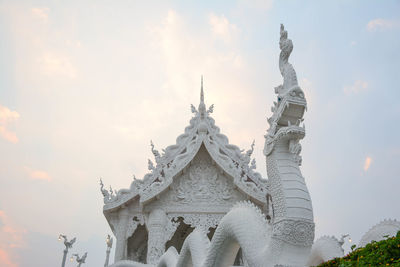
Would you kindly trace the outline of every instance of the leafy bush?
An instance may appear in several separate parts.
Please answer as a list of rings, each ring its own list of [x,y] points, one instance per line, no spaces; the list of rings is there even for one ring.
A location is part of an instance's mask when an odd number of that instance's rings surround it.
[[[378,242],[373,241],[364,247],[355,249],[347,255],[342,258],[336,258],[321,264],[317,267],[347,267],[378,266],[396,266],[400,267],[400,230],[395,237],[391,237],[386,239]]]

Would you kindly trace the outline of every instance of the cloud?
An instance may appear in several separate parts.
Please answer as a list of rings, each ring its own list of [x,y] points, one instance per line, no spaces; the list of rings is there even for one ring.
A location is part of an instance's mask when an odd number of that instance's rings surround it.
[[[48,21],[48,14],[50,10],[49,8],[45,7],[43,8],[32,8],[31,10],[33,17],[38,19],[45,23],[49,22]]]
[[[0,227],[0,247],[17,248],[24,247],[25,243],[23,237],[26,232],[26,230],[22,228],[15,225],[11,220],[7,214],[2,210],[0,210],[0,222],[1,220],[2,224]]]
[[[37,81],[42,82],[47,79],[53,77],[57,79],[62,78],[72,79],[77,77],[77,70],[73,63],[74,53],[80,48],[80,41],[73,37],[73,32],[70,28],[69,24],[65,26],[64,21],[59,19],[53,20],[49,15],[51,10],[47,7],[38,7],[28,8],[25,6],[9,4],[7,7],[8,10],[6,18],[12,33],[11,37],[15,43],[15,49],[20,52],[16,54],[15,61],[16,68],[20,74],[24,79],[17,79],[18,83],[29,78],[31,81]],[[72,48],[70,44],[75,44]]]
[[[369,169],[372,162],[372,158],[368,156],[367,156],[364,163],[364,171],[368,171],[368,169]]]
[[[0,249],[0,265],[6,267],[17,267],[18,265],[12,261],[10,256],[8,252],[2,249]]]
[[[218,16],[214,14],[210,14],[209,19],[209,23],[211,27],[212,32],[214,36],[221,39],[225,42],[227,43],[231,42],[234,37],[238,35],[238,28],[235,24],[231,24],[228,20],[224,15]]]
[[[377,19],[375,19],[368,22],[367,26],[366,26],[368,31],[386,30],[389,29],[397,27],[400,27],[400,22],[395,20],[391,20],[379,18]]]
[[[4,106],[0,105],[0,136],[4,138],[6,140],[12,143],[17,143],[18,139],[15,133],[10,131],[8,128],[9,124],[13,122],[17,121],[20,116],[18,112],[14,111],[12,111],[8,108]]]
[[[41,71],[41,73],[47,76],[63,76],[71,79],[76,78],[77,74],[77,70],[66,55],[61,54],[52,52],[45,52],[42,56],[37,62]]]
[[[365,81],[357,80],[353,85],[349,86],[345,86],[343,89],[344,93],[348,95],[352,94],[356,94],[366,90],[368,87],[368,83]]]
[[[25,166],[24,168],[26,172],[29,176],[31,179],[36,180],[52,181],[52,177],[46,172],[41,170],[34,170],[30,168]]]
[[[153,38],[153,42],[154,49],[162,54],[160,62],[165,66],[167,76],[167,80],[164,85],[164,90],[175,93],[177,97],[181,97],[187,94],[189,88],[193,87],[194,81],[198,84],[201,74],[204,74],[205,82],[209,84],[213,83],[217,87],[217,82],[226,85],[219,89],[221,93],[224,89],[232,91],[234,89],[228,87],[226,80],[231,80],[238,89],[240,85],[236,79],[241,76],[232,77],[232,72],[237,72],[244,76],[243,69],[246,65],[246,59],[239,54],[237,47],[237,41],[240,34],[236,26],[229,22],[223,15],[219,16],[213,14],[209,15],[210,31],[194,31],[187,26],[188,22],[185,17],[173,10],[169,10],[167,15],[161,24],[150,29]],[[222,50],[217,48],[215,45],[215,38],[224,40],[224,45]]]
[[[0,209],[0,219],[1,223],[0,228],[0,266],[11,267],[15,267],[19,266],[14,260],[16,257],[14,249],[19,248],[25,247],[24,235],[26,234],[26,230],[14,225],[4,211]]]

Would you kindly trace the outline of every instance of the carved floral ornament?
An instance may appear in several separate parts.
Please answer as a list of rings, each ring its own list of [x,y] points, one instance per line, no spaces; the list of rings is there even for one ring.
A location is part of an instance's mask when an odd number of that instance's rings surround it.
[[[313,244],[314,236],[314,230],[315,226],[313,222],[293,220],[286,219],[284,220],[278,221],[274,223],[273,233],[273,237],[281,240],[295,245],[306,246],[310,246]]]
[[[181,176],[176,178],[174,183],[169,187],[172,189],[161,195],[160,199],[163,204],[169,206],[189,206],[195,210],[199,206],[221,205],[226,206],[231,206],[233,202],[241,200],[242,196],[234,188],[233,182],[222,174],[220,172],[216,166],[212,164],[212,160],[204,149],[199,151],[197,155],[193,160],[189,169]]]

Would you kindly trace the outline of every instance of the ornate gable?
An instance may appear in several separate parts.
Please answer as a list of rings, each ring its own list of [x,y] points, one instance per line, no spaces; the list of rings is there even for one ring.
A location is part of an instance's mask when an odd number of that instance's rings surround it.
[[[157,200],[154,201],[145,207],[145,211],[149,211],[155,208],[161,208],[168,213],[193,212],[217,212],[226,213],[232,206],[236,202],[247,198],[245,194],[239,192],[236,188],[231,177],[227,177],[215,163],[203,144],[194,158],[184,172],[176,177],[173,182],[169,187],[169,189],[160,194]]]
[[[172,185],[175,178],[181,176],[202,147],[207,151],[213,164],[218,165],[221,173],[232,179],[234,186],[248,197],[261,203],[266,203],[267,189],[267,180],[261,177],[261,175],[255,171],[256,166],[254,158],[251,162],[251,157],[254,147],[254,142],[250,149],[244,153],[237,146],[230,144],[228,138],[221,133],[214,120],[210,115],[213,111],[213,104],[207,110],[204,101],[203,82],[201,82],[200,104],[197,110],[192,104],[191,108],[194,115],[190,121],[190,125],[185,128],[185,132],[177,138],[175,145],[168,146],[161,155],[154,147],[153,143],[151,143],[152,152],[155,158],[155,165],[149,158],[148,165],[149,173],[145,175],[143,179],[135,179],[132,183],[129,189],[121,189],[115,194],[102,189],[105,204],[104,209],[105,211],[113,209],[127,202],[138,196],[141,204],[145,204],[157,197]],[[190,180],[190,173],[188,179]]]

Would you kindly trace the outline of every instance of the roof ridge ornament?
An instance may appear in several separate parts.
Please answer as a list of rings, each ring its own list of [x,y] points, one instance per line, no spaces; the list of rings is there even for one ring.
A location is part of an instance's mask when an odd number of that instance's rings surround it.
[[[254,138],[250,148],[246,153],[247,156],[250,157],[251,157],[251,156],[253,153],[254,151],[255,141]]]
[[[193,104],[191,104],[191,112],[195,114],[195,116],[199,115],[201,119],[203,119],[208,115],[214,112],[214,104],[210,105],[208,109],[206,111],[206,107],[204,99],[203,79],[203,75],[201,75],[201,87],[200,98],[200,102],[197,110]]]
[[[200,99],[200,103],[198,109],[199,115],[200,113],[200,118],[203,119],[205,118],[206,114],[206,108],[204,100],[204,96],[203,83],[203,75],[201,75],[201,86]]]
[[[158,163],[158,162],[161,157],[161,155],[157,149],[156,151],[154,144],[152,140],[150,140],[150,144],[152,153],[154,156],[157,163]]]
[[[201,75],[201,90],[200,101],[203,102],[204,102],[204,98],[203,83],[203,75]]]
[[[104,202],[104,203],[108,202],[111,198],[111,196],[108,190],[104,188],[104,184],[103,183],[102,178],[100,178],[100,189],[103,196]]]

